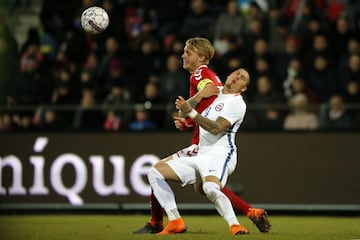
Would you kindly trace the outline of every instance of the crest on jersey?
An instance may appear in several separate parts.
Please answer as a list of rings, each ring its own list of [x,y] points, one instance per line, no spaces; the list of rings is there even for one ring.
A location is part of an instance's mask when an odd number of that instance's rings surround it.
[[[221,111],[223,109],[224,105],[224,103],[220,103],[215,106],[215,111]]]

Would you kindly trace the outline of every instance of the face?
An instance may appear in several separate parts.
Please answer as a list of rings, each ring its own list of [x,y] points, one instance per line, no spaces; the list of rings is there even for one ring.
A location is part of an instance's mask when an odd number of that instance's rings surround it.
[[[183,68],[191,73],[192,73],[199,67],[204,63],[202,61],[204,57],[200,57],[196,51],[195,49],[191,48],[190,49],[188,45],[186,45],[184,49],[184,52],[182,56],[183,62]]]
[[[230,93],[239,93],[246,91],[249,83],[250,79],[249,73],[244,69],[241,68],[231,73],[227,78],[224,86],[227,92],[228,91]]]

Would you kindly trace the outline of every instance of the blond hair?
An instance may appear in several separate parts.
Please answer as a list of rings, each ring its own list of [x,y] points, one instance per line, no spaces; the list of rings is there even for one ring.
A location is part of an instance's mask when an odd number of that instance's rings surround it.
[[[209,62],[213,57],[215,53],[215,50],[213,46],[209,40],[205,38],[199,37],[195,37],[187,40],[185,44],[189,47],[188,48],[196,52],[199,56],[203,56],[205,58],[206,64],[209,64]]]

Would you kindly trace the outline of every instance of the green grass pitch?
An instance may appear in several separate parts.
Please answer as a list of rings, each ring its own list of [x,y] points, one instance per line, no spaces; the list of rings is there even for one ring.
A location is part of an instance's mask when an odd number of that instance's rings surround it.
[[[204,216],[194,215],[182,215],[188,227],[187,233],[174,235],[162,236],[158,236],[150,234],[133,235],[132,231],[142,226],[149,220],[149,216],[145,215],[87,215],[63,214],[61,215],[0,215],[0,239],[3,240],[73,240],[113,240],[132,239],[136,240],[151,239],[205,240],[222,240],[238,238],[250,240],[255,239],[260,240],[264,239],[269,240],[302,240],[306,239],[323,240],[343,240],[360,239],[360,217],[302,216],[268,216],[272,224],[272,228],[269,233],[265,234],[258,231],[251,221],[244,217],[239,217],[240,222],[250,231],[250,235],[232,236],[229,232],[228,227],[224,220],[218,215],[210,215]]]

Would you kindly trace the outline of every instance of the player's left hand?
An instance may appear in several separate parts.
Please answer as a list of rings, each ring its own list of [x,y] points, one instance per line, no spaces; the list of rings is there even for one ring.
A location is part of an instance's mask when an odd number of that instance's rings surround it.
[[[175,103],[176,109],[180,110],[181,112],[185,114],[189,113],[192,109],[192,108],[188,102],[181,96],[180,96],[176,99]]]

